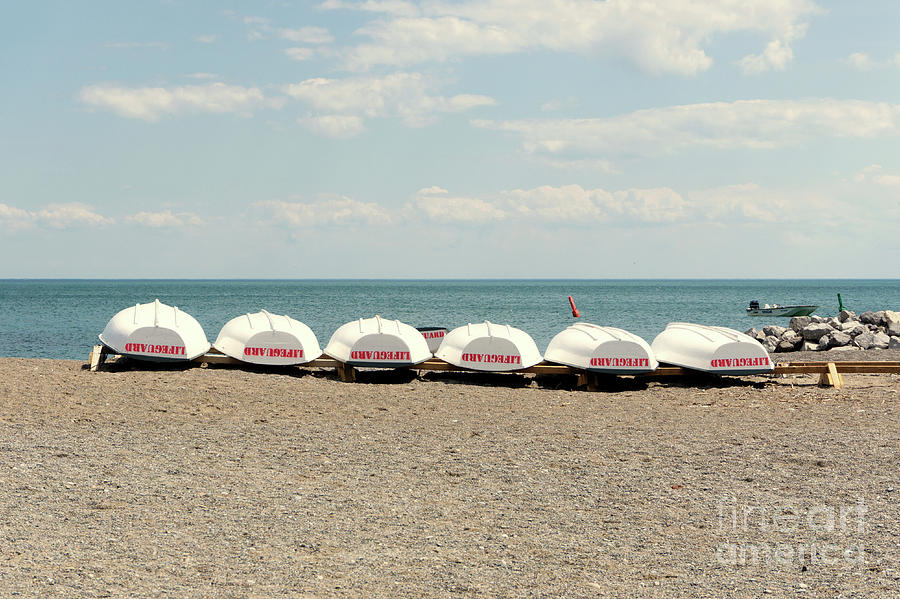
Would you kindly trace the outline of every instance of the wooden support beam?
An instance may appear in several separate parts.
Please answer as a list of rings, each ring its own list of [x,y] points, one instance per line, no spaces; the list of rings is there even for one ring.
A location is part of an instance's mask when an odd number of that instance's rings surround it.
[[[106,354],[104,351],[106,346],[100,345],[95,345],[89,355],[89,368],[91,372],[97,371],[100,365],[105,361]]]
[[[837,370],[835,363],[829,362],[827,365],[827,370],[820,375],[819,382],[819,386],[830,386],[836,388],[841,388],[843,385],[843,380],[840,373]]]
[[[839,388],[843,385],[842,373],[900,374],[900,361],[843,361],[825,362],[800,361],[775,364],[773,375],[794,374],[820,374],[820,382]],[[509,374],[532,374],[577,375],[577,386],[595,390],[599,387],[600,378],[599,374],[545,361],[528,368],[505,372]],[[342,381],[356,382],[358,368],[324,356],[303,364],[298,364],[297,368],[334,368]],[[437,358],[431,358],[422,363],[408,367],[412,371],[428,371],[484,372],[453,365]],[[212,364],[253,366],[245,362],[236,360],[212,348],[206,354],[193,360],[199,365]],[[620,376],[653,377],[682,376],[702,373],[675,366],[661,366],[652,372],[633,375],[617,375]],[[109,355],[118,356],[116,351],[104,345],[93,346],[88,358],[90,371],[97,371]]]
[[[356,368],[348,364],[342,362],[336,361],[336,368],[339,378],[344,382],[356,382],[357,376],[357,372]]]

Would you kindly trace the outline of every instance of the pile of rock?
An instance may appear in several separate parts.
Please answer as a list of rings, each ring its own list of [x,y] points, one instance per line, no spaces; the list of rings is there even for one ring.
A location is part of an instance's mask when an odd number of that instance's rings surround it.
[[[803,316],[791,318],[789,327],[769,325],[760,329],[752,328],[745,333],[757,340],[770,352],[819,351],[838,349],[883,349],[900,350],[900,312],[892,311],[865,312],[857,316],[854,312],[843,310],[837,317]]]

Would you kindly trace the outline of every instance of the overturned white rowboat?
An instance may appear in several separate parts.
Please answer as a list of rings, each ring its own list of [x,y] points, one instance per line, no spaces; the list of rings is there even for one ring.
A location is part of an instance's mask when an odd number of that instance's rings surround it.
[[[170,361],[187,361],[205,354],[211,347],[199,322],[190,315],[174,307],[161,303],[157,298],[154,302],[136,305],[118,312],[107,324],[99,338],[102,343],[120,354],[144,360],[163,362]]]
[[[551,341],[544,355],[544,360],[594,372],[614,374],[635,374],[651,372],[659,366],[650,347],[643,338],[621,329],[587,323],[575,323],[556,335]]]
[[[263,310],[256,313],[235,317],[223,326],[213,346],[223,353],[235,359],[250,363],[264,365],[294,365],[309,362],[321,356],[322,352],[315,334],[307,325],[285,315],[275,315]]]
[[[453,365],[474,370],[499,372],[519,370],[530,367],[542,361],[542,357],[533,339],[526,332],[508,325],[495,324],[485,321],[484,323],[470,324],[452,330],[444,338],[435,356]]]
[[[409,366],[421,363],[433,356],[425,339],[417,329],[400,321],[383,319],[379,315],[372,318],[361,319],[347,323],[335,330],[323,353],[337,360],[355,366],[393,368]]]
[[[660,362],[711,373],[722,374],[740,375],[769,373],[774,371],[774,365],[766,350],[757,340],[730,328],[676,322],[668,324],[667,328],[654,339],[651,348],[656,358]]]

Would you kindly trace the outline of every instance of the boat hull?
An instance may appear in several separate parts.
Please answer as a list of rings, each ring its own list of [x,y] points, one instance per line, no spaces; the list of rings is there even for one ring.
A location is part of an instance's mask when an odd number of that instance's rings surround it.
[[[733,329],[688,323],[671,323],[654,340],[650,347],[659,362],[710,373],[728,375],[766,374],[774,371],[774,364],[763,346],[756,340]]]
[[[133,306],[120,311],[110,319],[103,331],[98,337],[102,343],[119,354],[140,360],[156,362],[177,362],[190,361],[206,353],[209,349],[210,345],[200,324],[190,315],[174,307],[161,303],[158,299],[153,302]]]
[[[424,337],[414,327],[396,320],[387,320],[377,316],[347,323],[338,328],[333,334],[324,351],[328,356],[352,366],[382,368],[399,368],[411,366],[421,363],[433,356]]]
[[[476,324],[469,324],[450,331],[444,338],[435,356],[458,367],[487,372],[508,372],[528,368],[542,361],[542,357],[533,339],[522,330],[506,325],[499,325],[488,322]]]
[[[627,331],[612,327],[606,327],[588,323],[577,323],[557,334],[551,341],[544,354],[545,360],[593,372],[608,374],[636,374],[652,372],[658,367],[658,362],[649,345],[645,340]]]
[[[303,364],[316,359],[322,354],[317,338],[308,326],[288,316],[274,315],[264,310],[253,314],[247,314],[234,318],[224,325],[213,345],[216,349],[235,359],[252,364],[278,366]]]
[[[784,317],[807,316],[813,313],[820,306],[806,305],[801,306],[780,306],[765,308],[766,307],[756,308],[747,308],[747,314],[750,316],[767,316]]]
[[[417,327],[417,329],[423,336],[426,340],[429,349],[432,353],[436,352],[444,338],[449,331],[447,328],[441,327]]]

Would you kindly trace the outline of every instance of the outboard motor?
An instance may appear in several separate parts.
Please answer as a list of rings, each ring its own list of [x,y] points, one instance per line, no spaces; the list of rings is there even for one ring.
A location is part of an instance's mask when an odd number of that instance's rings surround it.
[[[752,300],[751,302],[750,300],[749,308],[752,310],[758,310],[759,308],[759,304],[758,300]]]

